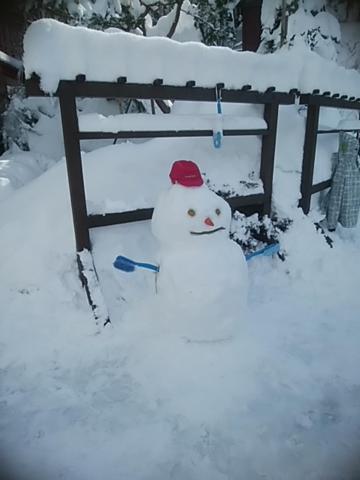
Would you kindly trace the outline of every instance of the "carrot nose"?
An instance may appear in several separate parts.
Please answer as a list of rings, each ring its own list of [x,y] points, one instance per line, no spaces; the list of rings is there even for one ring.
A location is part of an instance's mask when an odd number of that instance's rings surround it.
[[[214,224],[210,218],[208,216],[204,221],[205,224],[209,226],[214,226]]]

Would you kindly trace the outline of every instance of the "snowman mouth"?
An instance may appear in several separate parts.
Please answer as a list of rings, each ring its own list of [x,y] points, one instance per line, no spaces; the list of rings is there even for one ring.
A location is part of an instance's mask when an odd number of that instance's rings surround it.
[[[207,231],[195,232],[191,231],[189,232],[193,235],[203,235],[212,234],[225,229],[224,227],[219,227],[213,230]]]

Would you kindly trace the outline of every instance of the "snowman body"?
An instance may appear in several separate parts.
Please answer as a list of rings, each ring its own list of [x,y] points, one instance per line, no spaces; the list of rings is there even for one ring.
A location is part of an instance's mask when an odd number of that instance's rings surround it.
[[[231,219],[231,210],[227,202],[203,185],[191,187],[175,184],[161,195],[154,210],[152,221],[152,230],[160,245],[158,262],[160,269],[157,279],[157,293],[170,308],[181,309],[192,317],[191,322],[196,322],[199,327],[198,334],[205,329],[211,334],[216,332],[229,332],[229,326],[245,312],[248,284],[248,278],[246,260],[240,247],[228,237]],[[214,319],[216,329],[209,332],[210,317]]]
[[[202,305],[210,305],[214,307],[219,305],[236,303],[241,305],[245,302],[247,294],[247,266],[240,247],[230,240],[222,239],[216,242],[207,239],[204,245],[189,246],[182,248],[164,248],[159,255],[160,271],[157,278],[157,290],[160,295],[164,295],[171,299],[190,304],[196,302]]]

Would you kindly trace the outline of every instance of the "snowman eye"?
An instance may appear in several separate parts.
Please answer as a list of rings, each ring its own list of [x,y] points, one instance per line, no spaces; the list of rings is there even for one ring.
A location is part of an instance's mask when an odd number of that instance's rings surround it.
[[[218,217],[221,213],[221,211],[218,207],[215,211],[216,215],[218,215]]]
[[[190,217],[194,217],[196,214],[195,210],[193,209],[189,209],[187,212]]]

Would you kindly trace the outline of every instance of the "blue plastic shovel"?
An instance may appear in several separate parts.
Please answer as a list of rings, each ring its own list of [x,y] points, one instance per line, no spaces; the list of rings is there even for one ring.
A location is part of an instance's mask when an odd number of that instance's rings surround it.
[[[246,260],[248,261],[253,258],[257,256],[270,256],[274,255],[278,253],[280,249],[280,245],[279,243],[275,243],[266,246],[263,248],[257,251],[245,255]]]
[[[137,268],[142,268],[150,270],[154,272],[159,272],[159,267],[155,265],[147,263],[137,262],[124,256],[118,256],[115,260],[113,264],[114,267],[120,270],[127,272],[132,272]]]

